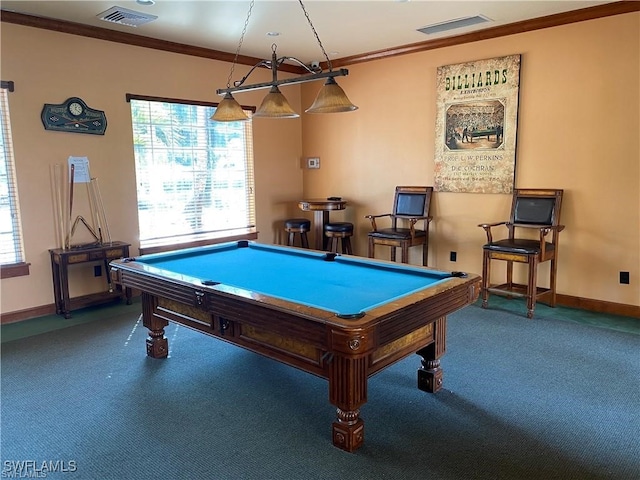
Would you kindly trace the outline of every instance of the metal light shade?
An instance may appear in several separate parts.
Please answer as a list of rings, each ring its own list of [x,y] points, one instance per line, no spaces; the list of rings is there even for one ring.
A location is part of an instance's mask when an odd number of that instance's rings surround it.
[[[292,108],[285,97],[280,91],[278,87],[274,85],[271,87],[270,91],[263,100],[262,103],[253,116],[254,117],[281,118],[296,118],[300,116]]]
[[[329,77],[326,82],[319,92],[314,102],[310,108],[305,111],[308,113],[332,113],[347,112],[356,110],[359,108],[350,102],[344,91],[337,83],[333,77]]]
[[[219,104],[211,118],[213,120],[223,122],[245,121],[250,120],[244,112],[241,106],[234,98],[231,93],[226,93],[223,99]]]

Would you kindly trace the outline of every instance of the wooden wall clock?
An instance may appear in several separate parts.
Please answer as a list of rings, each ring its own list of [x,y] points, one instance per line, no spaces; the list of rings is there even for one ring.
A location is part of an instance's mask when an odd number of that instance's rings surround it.
[[[104,135],[107,125],[107,120],[104,111],[93,109],[87,106],[85,102],[79,98],[75,97],[71,97],[61,104],[45,104],[41,113],[41,118],[45,129],[50,130],[90,134]]]

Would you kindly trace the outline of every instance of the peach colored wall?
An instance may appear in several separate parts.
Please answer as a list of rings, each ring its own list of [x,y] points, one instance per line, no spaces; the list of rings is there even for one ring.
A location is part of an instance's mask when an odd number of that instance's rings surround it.
[[[433,176],[436,68],[443,65],[516,53],[522,54],[519,136],[516,185],[522,187],[555,187],[567,189],[562,221],[568,226],[561,238],[558,290],[561,294],[640,306],[640,252],[639,39],[640,14],[634,13],[351,66],[349,76],[339,81],[359,110],[353,113],[324,116],[303,115],[301,120],[254,120],[257,213],[260,242],[279,242],[281,219],[298,214],[295,201],[301,197],[339,195],[349,199],[349,208],[332,216],[356,223],[355,253],[366,256],[366,214],[388,212],[395,184],[432,184]],[[2,79],[16,81],[16,91],[9,96],[27,260],[32,263],[30,276],[1,280],[1,312],[13,312],[53,303],[48,249],[56,246],[51,202],[50,165],[64,163],[69,155],[86,155],[90,158],[92,175],[98,177],[113,239],[129,241],[137,254],[137,219],[129,105],[123,100],[126,93],[215,101],[215,89],[226,83],[229,65],[224,63],[3,23],[0,30]],[[440,268],[480,272],[483,235],[476,223],[506,218],[509,196],[437,193],[434,200],[430,265]],[[39,118],[43,103],[58,103],[77,95],[93,107],[106,111],[109,125],[104,137],[45,131]],[[286,87],[286,95],[298,112],[311,103],[319,84]],[[100,290],[104,281],[76,268],[73,295]],[[321,156],[320,170],[300,170],[300,157]],[[264,93],[254,92],[238,97],[242,104],[258,104]],[[631,271],[631,285],[618,285],[618,271]],[[448,262],[450,250],[458,251],[458,263]],[[410,261],[419,263],[416,250]]]
[[[53,164],[65,164],[69,155],[88,156],[92,175],[98,179],[112,239],[132,242],[132,255],[138,252],[136,196],[130,110],[125,98],[126,93],[217,102],[216,88],[225,86],[230,65],[226,63],[32,28],[1,23],[1,79],[15,81],[15,90],[9,97],[26,258],[32,264],[29,276],[1,280],[1,312],[11,312],[53,304],[53,291],[48,249],[59,247],[54,230],[50,169]],[[256,119],[254,123],[254,141],[257,218],[260,241],[269,243],[278,240],[282,219],[293,214],[297,199],[302,196],[302,171],[300,167],[301,137],[301,119],[279,121]],[[61,103],[72,95],[82,98],[89,106],[106,112],[108,124],[105,136],[45,131],[39,116],[44,103]],[[76,266],[71,271],[72,296],[104,290],[105,277],[93,278],[93,269]],[[265,92],[238,94],[238,100],[245,105],[259,104]],[[86,190],[75,188],[74,215],[90,216],[82,210],[82,196]],[[285,93],[296,110],[300,103],[300,87],[291,87]],[[269,80],[270,72],[262,71],[253,76],[256,82]],[[249,68],[238,66],[235,71],[238,78]]]
[[[395,185],[432,185],[434,178],[435,77],[438,66],[514,54],[522,54],[516,187],[546,187],[566,189],[561,222],[567,226],[560,239],[558,294],[640,306],[640,95],[640,14],[632,13],[350,66],[350,76],[338,80],[359,111],[331,116],[304,115],[303,122],[303,156],[320,156],[321,169],[304,171],[304,194],[315,198],[334,194],[349,200],[349,207],[331,218],[348,220],[356,224],[355,254],[366,255],[367,214],[389,212]],[[429,266],[481,273],[481,246],[486,238],[477,223],[507,219],[510,202],[509,195],[435,193]],[[310,103],[318,87],[308,84],[303,87],[303,105]],[[494,282],[503,280],[504,262],[497,262],[492,274]],[[631,285],[619,285],[619,271],[630,271]],[[411,263],[420,263],[419,249],[412,249]],[[540,267],[540,278],[548,278],[548,264]],[[458,252],[458,262],[449,262],[449,251]],[[388,249],[380,249],[376,256],[388,259]]]

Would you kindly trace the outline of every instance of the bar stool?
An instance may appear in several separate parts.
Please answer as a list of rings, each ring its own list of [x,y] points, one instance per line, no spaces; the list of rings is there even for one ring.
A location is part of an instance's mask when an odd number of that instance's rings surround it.
[[[288,234],[287,239],[287,246],[295,246],[295,235],[298,234],[300,235],[300,243],[303,248],[309,248],[308,238],[307,234],[310,230],[311,226],[311,221],[306,219],[300,218],[293,219],[289,219],[285,221],[285,230]]]
[[[350,239],[353,235],[354,225],[348,222],[334,222],[330,223],[326,223],[324,227],[325,241],[325,250],[337,253],[338,251],[338,240],[341,240],[342,244],[342,253],[353,254]]]

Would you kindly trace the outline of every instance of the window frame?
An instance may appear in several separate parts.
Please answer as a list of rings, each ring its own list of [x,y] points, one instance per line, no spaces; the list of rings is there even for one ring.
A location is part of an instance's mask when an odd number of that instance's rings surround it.
[[[143,246],[142,241],[139,247],[140,255],[164,252],[179,249],[183,249],[204,246],[219,243],[242,240],[256,240],[258,235],[256,224],[245,228],[241,228],[217,233],[215,232],[208,232],[201,236],[196,234],[192,235],[187,234],[174,236],[174,240],[181,236],[187,239],[184,241],[149,245]],[[126,100],[129,104],[133,100],[152,102],[172,103],[184,105],[189,105],[207,107],[217,107],[220,103],[193,100],[151,96],[127,93]],[[243,106],[241,107],[251,116],[257,109],[253,106]],[[252,178],[255,182],[255,177],[253,161],[253,153],[251,159]],[[253,202],[253,215],[255,218],[255,187],[254,185]],[[136,204],[136,214],[140,212]],[[132,121],[132,135],[134,126]],[[136,185],[136,196],[138,194]],[[136,172],[136,182],[137,180],[137,170]]]

